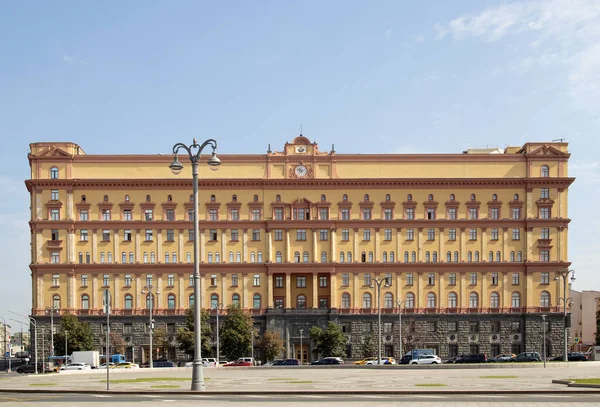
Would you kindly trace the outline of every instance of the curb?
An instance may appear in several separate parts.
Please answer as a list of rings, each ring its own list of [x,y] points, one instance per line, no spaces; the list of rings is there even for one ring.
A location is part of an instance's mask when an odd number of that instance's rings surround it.
[[[575,383],[574,381],[568,380],[552,380],[552,383],[559,384],[567,385],[568,387],[587,388],[596,389],[600,389],[600,384],[589,384]]]

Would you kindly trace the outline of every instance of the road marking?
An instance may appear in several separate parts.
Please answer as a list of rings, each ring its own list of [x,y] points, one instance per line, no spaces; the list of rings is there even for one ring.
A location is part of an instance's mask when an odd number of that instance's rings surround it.
[[[109,395],[103,395],[99,394],[95,394],[91,396],[94,396],[92,397],[105,398],[109,398],[113,396]]]
[[[141,395],[142,397],[155,398],[162,397],[159,395]]]
[[[318,399],[326,398],[326,396],[314,395],[299,395],[299,397],[308,398],[320,398]]]

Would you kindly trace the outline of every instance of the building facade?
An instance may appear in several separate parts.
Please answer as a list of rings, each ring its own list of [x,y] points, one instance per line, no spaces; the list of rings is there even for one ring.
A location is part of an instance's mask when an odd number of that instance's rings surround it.
[[[600,291],[590,290],[577,291],[575,290],[569,290],[569,297],[572,302],[571,308],[572,312],[572,337],[571,348],[578,350],[587,350],[588,347],[596,345],[598,304],[600,299]]]
[[[362,357],[362,344],[370,335],[376,343],[380,331],[386,355],[400,356],[400,346],[434,348],[443,357],[466,353],[496,353],[541,350],[541,314],[548,314],[548,354],[561,354],[563,321],[560,304],[561,282],[554,279],[555,272],[567,268],[568,216],[568,158],[567,143],[531,143],[502,150],[468,150],[460,154],[403,155],[387,154],[337,154],[333,148],[326,152],[302,135],[278,150],[263,154],[219,155],[223,165],[216,173],[200,165],[199,236],[193,236],[191,167],[176,176],[169,171],[170,155],[88,155],[76,144],[65,142],[30,144],[31,179],[25,182],[31,195],[32,275],[32,315],[42,327],[49,325],[48,308],[58,308],[55,325],[66,312],[92,324],[99,350],[103,345],[102,293],[109,288],[114,299],[110,330],[122,336],[126,355],[138,361],[147,359],[149,298],[142,290],[151,284],[157,292],[153,308],[156,324],[165,328],[171,346],[165,357],[180,358],[174,339],[176,331],[184,322],[184,312],[193,302],[193,240],[200,242],[202,307],[214,310],[236,304],[253,315],[257,332],[277,330],[287,343],[287,355],[312,360],[312,344],[305,340],[300,350],[300,329],[326,325],[329,320],[341,325],[348,338],[347,357]],[[382,327],[377,326],[378,301],[382,312]],[[379,295],[373,283],[383,279]]]

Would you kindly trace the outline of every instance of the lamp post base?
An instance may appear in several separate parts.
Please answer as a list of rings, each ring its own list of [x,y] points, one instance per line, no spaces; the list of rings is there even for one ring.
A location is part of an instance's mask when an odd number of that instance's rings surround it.
[[[198,361],[194,361],[193,364],[191,391],[205,391],[205,384],[202,367],[202,363]]]

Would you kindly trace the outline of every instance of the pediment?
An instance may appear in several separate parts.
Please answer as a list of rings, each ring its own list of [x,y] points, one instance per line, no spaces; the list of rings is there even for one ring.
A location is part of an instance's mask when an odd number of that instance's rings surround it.
[[[291,205],[310,205],[312,202],[305,198],[298,198],[292,202]]]
[[[544,145],[528,153],[529,156],[541,156],[539,155],[548,156],[564,156],[568,155],[568,154],[559,150],[552,146],[546,145]]]
[[[72,155],[65,151],[55,146],[51,146],[43,150],[37,154],[37,157],[72,157]]]

